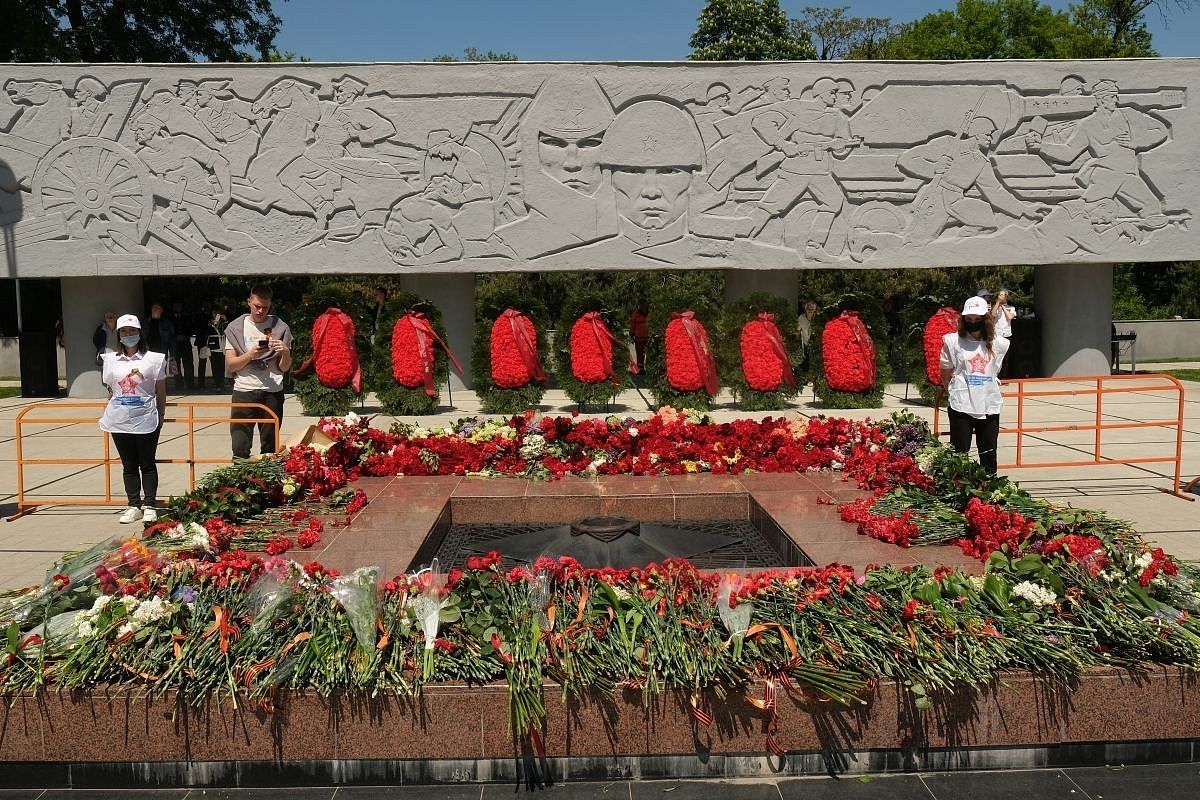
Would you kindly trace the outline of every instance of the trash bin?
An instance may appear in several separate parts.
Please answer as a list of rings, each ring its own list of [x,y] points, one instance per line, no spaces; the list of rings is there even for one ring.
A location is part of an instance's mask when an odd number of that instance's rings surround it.
[[[19,342],[21,397],[55,397],[59,394],[57,359],[57,343],[55,334],[51,331],[36,331],[20,333]]]

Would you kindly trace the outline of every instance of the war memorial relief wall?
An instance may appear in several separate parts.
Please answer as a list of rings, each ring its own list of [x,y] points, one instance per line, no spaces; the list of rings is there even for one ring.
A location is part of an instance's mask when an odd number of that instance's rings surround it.
[[[998,264],[1078,264],[1191,259],[1200,252],[1190,213],[1199,188],[1200,124],[1191,96],[1200,77],[1200,60],[1068,62],[635,64],[373,65],[8,65],[0,73],[0,215],[9,277],[49,277],[320,273],[465,273],[514,270],[704,268],[751,269],[910,267]]]

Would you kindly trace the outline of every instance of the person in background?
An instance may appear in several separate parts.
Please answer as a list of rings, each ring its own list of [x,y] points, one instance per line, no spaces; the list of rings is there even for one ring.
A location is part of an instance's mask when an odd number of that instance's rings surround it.
[[[224,336],[227,320],[218,303],[214,302],[208,305],[208,312],[197,326],[196,341],[198,346],[197,385],[199,389],[204,389],[206,367],[211,366],[212,386],[215,391],[223,391],[225,373]]]
[[[284,399],[283,378],[292,366],[292,335],[286,322],[271,313],[272,292],[269,286],[257,285],[252,289],[248,300],[249,312],[232,320],[225,329],[226,340],[225,359],[226,372],[234,376],[232,403],[260,403],[273,411],[280,423],[278,429],[265,422],[259,422],[260,451],[264,454],[274,453],[279,446],[273,434],[282,429]],[[233,457],[243,459],[249,458],[253,442],[253,423],[235,423],[230,424]],[[259,409],[234,407],[232,418],[260,418],[266,413]]]
[[[383,318],[387,297],[387,289],[381,286],[377,286],[374,291],[374,303],[372,311],[372,317],[373,323],[371,341],[373,344],[380,331],[380,325],[384,322]]]
[[[649,336],[648,315],[649,309],[647,300],[640,297],[638,303],[630,315],[630,333],[634,346],[636,365],[639,373],[644,373],[646,349]]]
[[[112,311],[105,311],[102,321],[93,334],[92,342],[95,350],[95,362],[97,367],[103,366],[103,354],[111,352],[116,352],[119,344],[117,330],[117,315]]]
[[[150,351],[163,354],[166,360],[168,376],[178,376],[178,363],[175,351],[175,332],[170,320],[164,316],[163,307],[160,303],[156,303],[151,306],[149,319],[144,330],[144,337]]]
[[[798,321],[798,330],[800,334],[803,354],[801,365],[804,380],[807,384],[810,366],[810,344],[812,336],[815,316],[817,309],[816,303],[810,300],[805,303]]]
[[[102,380],[109,393],[109,400],[98,426],[111,435],[122,462],[123,480],[128,506],[119,519],[123,525],[139,521],[150,524],[157,521],[156,509],[158,484],[156,453],[165,410],[166,394],[166,356],[149,350],[138,318],[130,313],[117,319],[118,349],[103,355]]]
[[[193,391],[196,387],[193,351],[193,339],[195,335],[195,320],[192,314],[186,310],[182,301],[177,299],[172,302],[172,311],[169,319],[174,329],[174,338],[175,346],[173,354],[176,358],[180,368],[181,374],[176,377],[176,390],[188,389]]]
[[[978,449],[980,463],[990,475],[997,471],[996,452],[1000,413],[1003,403],[998,376],[1009,347],[1009,340],[995,336],[994,322],[987,303],[981,296],[967,298],[963,308],[958,330],[944,335],[939,364],[942,386],[948,387],[948,409],[951,445],[959,453],[969,452],[973,435]]]
[[[1009,302],[1009,294],[1007,290],[1002,288],[995,296],[989,312],[993,319],[996,335],[1010,341],[1012,335],[1012,321],[1017,311]],[[1006,359],[999,376],[1002,380],[1008,377],[1010,361]]]

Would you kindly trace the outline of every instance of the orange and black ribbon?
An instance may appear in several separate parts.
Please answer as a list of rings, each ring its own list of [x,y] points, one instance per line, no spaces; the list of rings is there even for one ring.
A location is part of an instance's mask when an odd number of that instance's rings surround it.
[[[706,332],[703,326],[695,317],[694,311],[672,312],[672,318],[681,320],[686,334],[691,344],[698,369],[702,378],[707,393],[713,397],[719,392],[719,384],[714,356],[711,350]]]

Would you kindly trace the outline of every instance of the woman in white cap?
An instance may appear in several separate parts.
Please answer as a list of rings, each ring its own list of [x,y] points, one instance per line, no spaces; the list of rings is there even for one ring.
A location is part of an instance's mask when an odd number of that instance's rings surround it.
[[[945,334],[940,359],[941,384],[948,389],[951,446],[958,452],[969,452],[973,434],[979,453],[979,463],[990,473],[995,474],[997,467],[996,445],[999,429],[999,415],[1003,403],[998,376],[1009,347],[1009,340],[995,335],[994,319],[984,297],[974,296],[965,301],[957,332]]]
[[[118,349],[103,356],[102,379],[111,397],[99,423],[101,429],[111,434],[122,462],[124,486],[129,505],[118,520],[123,524],[136,522],[153,523],[158,519],[156,510],[158,482],[156,452],[165,408],[167,367],[165,354],[149,351],[138,317],[128,313],[117,319]]]

